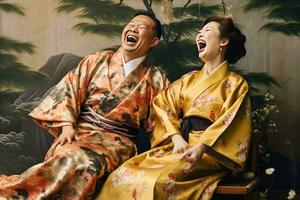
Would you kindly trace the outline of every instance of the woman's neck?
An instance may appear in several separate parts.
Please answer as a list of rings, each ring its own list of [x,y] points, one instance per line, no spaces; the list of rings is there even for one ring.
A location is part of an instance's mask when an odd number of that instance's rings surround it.
[[[204,69],[205,69],[207,74],[209,74],[215,70],[218,66],[224,62],[224,59],[219,57],[213,60],[207,61],[204,65]]]

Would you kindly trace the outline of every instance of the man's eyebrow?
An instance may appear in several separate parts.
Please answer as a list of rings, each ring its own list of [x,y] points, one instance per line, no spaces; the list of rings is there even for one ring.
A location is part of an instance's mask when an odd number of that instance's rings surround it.
[[[142,22],[139,24],[144,25],[149,27],[149,25],[145,23]]]

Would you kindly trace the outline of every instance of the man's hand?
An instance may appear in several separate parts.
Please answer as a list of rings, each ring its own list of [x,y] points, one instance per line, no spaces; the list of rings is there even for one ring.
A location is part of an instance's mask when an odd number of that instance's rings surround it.
[[[182,136],[178,134],[172,136],[172,140],[174,145],[173,150],[173,154],[182,153],[183,153],[188,149],[188,145],[186,141],[182,138]]]
[[[57,143],[61,144],[59,145],[64,145],[66,142],[71,143],[72,141],[72,140],[76,139],[77,141],[78,137],[77,132],[75,130],[72,125],[70,125],[62,127],[62,132],[59,136]]]
[[[205,147],[202,143],[198,144],[190,148],[186,151],[184,153],[181,157],[180,160],[186,161],[192,163],[190,164],[194,165],[202,158],[203,154],[205,151]]]

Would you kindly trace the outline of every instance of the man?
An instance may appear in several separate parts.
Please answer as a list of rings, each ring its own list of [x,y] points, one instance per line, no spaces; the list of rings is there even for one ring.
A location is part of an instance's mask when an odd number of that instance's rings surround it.
[[[75,70],[68,73],[29,115],[42,127],[47,129],[55,138],[53,143],[46,156],[44,162],[30,168],[21,175],[11,176],[0,176],[0,197],[11,199],[15,198],[22,199],[91,199],[97,182],[104,176],[111,172],[123,162],[136,154],[136,148],[133,141],[137,136],[137,129],[142,126],[148,131],[152,130],[153,124],[151,108],[151,99],[169,83],[162,72],[146,65],[145,57],[152,48],[158,45],[161,34],[161,24],[155,17],[147,13],[137,13],[123,30],[121,38],[121,47],[115,52],[107,51],[97,52],[84,58]]]

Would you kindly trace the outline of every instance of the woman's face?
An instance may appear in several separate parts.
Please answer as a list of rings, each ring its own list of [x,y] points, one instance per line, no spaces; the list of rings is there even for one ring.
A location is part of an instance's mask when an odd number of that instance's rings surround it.
[[[202,60],[202,61],[206,63],[207,61],[214,60],[220,53],[220,48],[222,45],[222,39],[220,38],[219,23],[217,22],[209,22],[199,31],[197,36],[196,38],[196,42],[198,49],[198,55]]]

